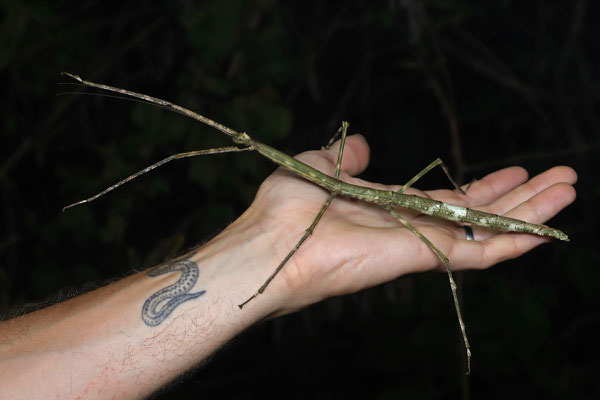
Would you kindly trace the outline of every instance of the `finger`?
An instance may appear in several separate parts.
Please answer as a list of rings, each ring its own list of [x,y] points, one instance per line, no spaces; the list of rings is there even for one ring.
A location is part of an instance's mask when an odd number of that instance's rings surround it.
[[[527,221],[538,224],[544,223],[555,215],[561,210],[575,200],[576,196],[575,189],[568,183],[560,182],[549,187],[506,213],[506,216]]]
[[[368,165],[370,158],[370,150],[366,139],[361,134],[355,134],[347,137],[343,155],[341,169],[352,176],[359,174],[365,170]],[[327,155],[325,156],[335,165],[337,162],[339,148],[341,141],[339,140],[334,143],[330,149],[326,150]]]
[[[527,181],[528,177],[528,172],[522,167],[515,166],[496,171],[487,175],[480,180],[475,181],[467,191],[467,195],[470,207],[488,204],[497,199]]]
[[[470,241],[464,240],[458,241],[452,251],[452,256],[456,261],[455,267],[464,268],[485,268],[505,260],[517,257],[550,239],[532,234],[518,233],[493,234],[488,230],[483,230],[475,227],[475,239],[481,241]],[[561,210],[575,200],[576,194],[574,188],[568,183],[557,183],[507,213],[506,216],[519,219],[538,224],[543,223],[555,215]],[[481,240],[482,236],[486,240]]]
[[[512,209],[517,205],[525,202],[537,194],[551,186],[558,183],[566,183],[570,185],[574,184],[577,180],[577,175],[574,170],[569,167],[563,166],[559,166],[550,169],[538,175],[514,189],[503,195],[490,205],[485,210],[493,213],[502,215]]]
[[[483,178],[474,182],[468,189],[465,195],[456,191],[448,190],[437,190],[427,191],[428,195],[435,199],[457,205],[472,207],[488,204],[494,200],[512,190],[519,185],[527,181],[528,175],[527,171],[520,167],[509,167],[492,173],[487,175]],[[467,185],[461,186],[466,189]]]

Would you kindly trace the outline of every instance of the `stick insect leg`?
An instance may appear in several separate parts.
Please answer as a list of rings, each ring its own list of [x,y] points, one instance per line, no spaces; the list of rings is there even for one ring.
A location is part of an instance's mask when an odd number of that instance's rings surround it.
[[[447,177],[455,188],[459,190],[462,194],[466,194],[464,190],[460,188],[451,176],[447,167],[443,161],[439,158],[438,158],[432,162],[398,190],[398,193],[403,193],[405,189],[409,187],[415,183],[419,179],[436,166],[440,165],[444,172]]]
[[[389,206],[386,209],[407,228],[418,237],[438,256],[445,266],[450,284],[451,289],[456,312],[466,352],[467,362],[467,370],[466,375],[470,374],[471,364],[471,353],[470,346],[466,332],[466,328],[462,316],[457,293],[457,286],[453,278],[453,277],[449,260],[436,246],[405,219]]]
[[[63,211],[75,206],[93,201],[107,193],[128,182],[150,171],[171,161],[178,159],[203,155],[224,153],[229,152],[237,152],[253,150],[253,147],[247,147],[241,148],[231,146],[212,149],[193,151],[175,154],[170,156],[135,173],[91,197],[63,207]]]
[[[341,126],[336,132],[326,145],[322,147],[322,150],[326,150],[330,148],[340,135],[343,131],[343,126]]]
[[[333,200],[337,195],[337,193],[332,192],[311,224],[306,230],[303,236],[281,262],[274,271],[257,291],[257,292],[242,303],[238,305],[240,309],[260,294],[262,294],[266,288],[274,278],[304,242],[313,232],[316,226]],[[335,179],[339,179],[344,148],[346,139],[347,129],[349,125],[347,121],[342,122],[342,126],[338,132],[341,132],[341,141],[337,160],[336,169],[334,175]],[[332,143],[337,135],[337,132],[336,134],[328,146]]]

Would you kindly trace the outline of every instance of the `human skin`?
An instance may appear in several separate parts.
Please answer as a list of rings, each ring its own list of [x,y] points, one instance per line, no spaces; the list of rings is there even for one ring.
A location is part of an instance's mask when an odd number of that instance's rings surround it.
[[[205,359],[227,341],[258,321],[290,313],[329,297],[351,293],[395,279],[402,275],[442,268],[439,258],[418,238],[382,208],[352,199],[336,198],[313,233],[263,293],[240,310],[238,305],[254,293],[304,233],[328,196],[328,192],[280,168],[263,182],[252,205],[235,221],[207,244],[183,257],[152,270],[162,274],[151,276],[148,271],[140,272],[97,290],[0,324],[0,398],[141,398],[147,396]],[[503,169],[473,183],[465,194],[449,190],[419,191],[411,188],[407,192],[446,202],[542,224],[575,200],[576,174],[570,167],[553,168],[529,180],[525,170],[517,167]],[[518,256],[551,239],[528,234],[496,232],[474,226],[475,241],[467,241],[463,230],[457,224],[399,209],[403,216],[449,257],[453,269],[484,269],[501,261]],[[340,179],[350,183],[395,191],[400,187],[369,183],[354,177],[366,168],[369,158],[368,145],[361,135],[352,135],[347,140]],[[337,156],[337,144],[330,149],[303,153],[296,158],[332,176]],[[171,284],[179,285],[184,273],[193,273],[183,294],[178,292],[170,298],[186,299],[174,305],[170,313],[160,313],[159,293]],[[168,266],[178,266],[180,270],[162,273]]]

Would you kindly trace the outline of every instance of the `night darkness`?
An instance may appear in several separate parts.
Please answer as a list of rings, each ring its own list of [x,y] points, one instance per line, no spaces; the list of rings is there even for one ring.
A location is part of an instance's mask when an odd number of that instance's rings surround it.
[[[62,212],[61,207],[88,196],[173,153],[231,145],[227,136],[180,115],[138,103],[94,95],[96,91],[58,83],[73,82],[59,74],[66,70],[87,79],[166,98],[293,155],[325,145],[343,119],[351,122],[350,131],[363,133],[371,148],[371,163],[363,178],[389,184],[402,184],[437,157],[445,159],[453,175],[464,183],[506,166],[521,165],[533,176],[557,164],[571,165],[579,174],[577,201],[548,223],[571,236],[571,243],[549,242],[522,257],[487,270],[458,273],[465,317],[474,354],[472,376],[464,379],[463,349],[445,273],[413,275],[349,296],[331,299],[289,316],[259,324],[235,339],[198,369],[156,398],[304,398],[443,399],[568,398],[589,399],[600,398],[600,269],[598,245],[600,114],[600,9],[594,1],[503,1],[415,0],[312,2],[271,0],[130,2],[76,1],[0,1],[1,134],[0,157],[0,312],[6,316],[31,303],[54,301],[157,263],[210,239],[248,208],[261,181],[276,168],[255,153],[227,154],[176,161],[125,186],[94,203]],[[423,189],[450,186],[441,171],[433,171],[416,185]],[[448,121],[456,120],[458,129],[452,134]],[[56,94],[83,91],[86,95]]]

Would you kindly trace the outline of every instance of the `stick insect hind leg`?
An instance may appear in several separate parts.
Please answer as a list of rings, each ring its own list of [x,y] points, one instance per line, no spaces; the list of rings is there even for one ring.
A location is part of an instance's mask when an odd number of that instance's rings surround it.
[[[404,218],[394,210],[391,206],[386,206],[386,210],[390,212],[394,217],[421,240],[437,255],[444,265],[447,273],[457,316],[465,348],[467,360],[467,376],[470,372],[471,350],[466,332],[466,328],[463,319],[457,293],[457,286],[453,276],[450,263],[446,255]],[[441,159],[438,158],[431,163],[400,188],[397,192],[403,193],[405,189],[411,186],[419,179],[436,166],[440,165],[447,177],[455,188],[463,194],[467,193],[453,180],[447,167]]]
[[[431,163],[416,175],[404,185],[396,192],[403,193],[407,188],[411,186],[428,172],[435,167],[439,165],[443,170],[446,176],[455,188],[463,194],[466,192],[461,188],[458,185],[454,180],[450,174],[448,168],[441,158],[438,158]]]
[[[453,278],[450,265],[449,260],[442,251],[437,248],[434,244],[421,233],[411,224],[399,214],[390,206],[387,206],[386,209],[408,229],[427,245],[441,260],[445,267],[448,275],[449,280],[456,312],[459,323],[466,352],[467,362],[467,370],[466,375],[470,374],[470,369],[471,351],[470,346],[466,332],[466,328],[463,320],[457,294],[457,286]]]
[[[262,294],[266,288],[274,278],[304,242],[313,232],[316,226],[333,200],[337,195],[337,193],[332,192],[311,224],[306,230],[302,237],[281,262],[274,271],[257,291],[257,292],[242,303],[238,305],[240,309],[260,294]],[[334,178],[339,179],[341,169],[341,165],[346,138],[347,131],[349,124],[348,122],[344,121],[341,127],[329,142],[323,149],[329,149],[341,131],[341,138]]]

